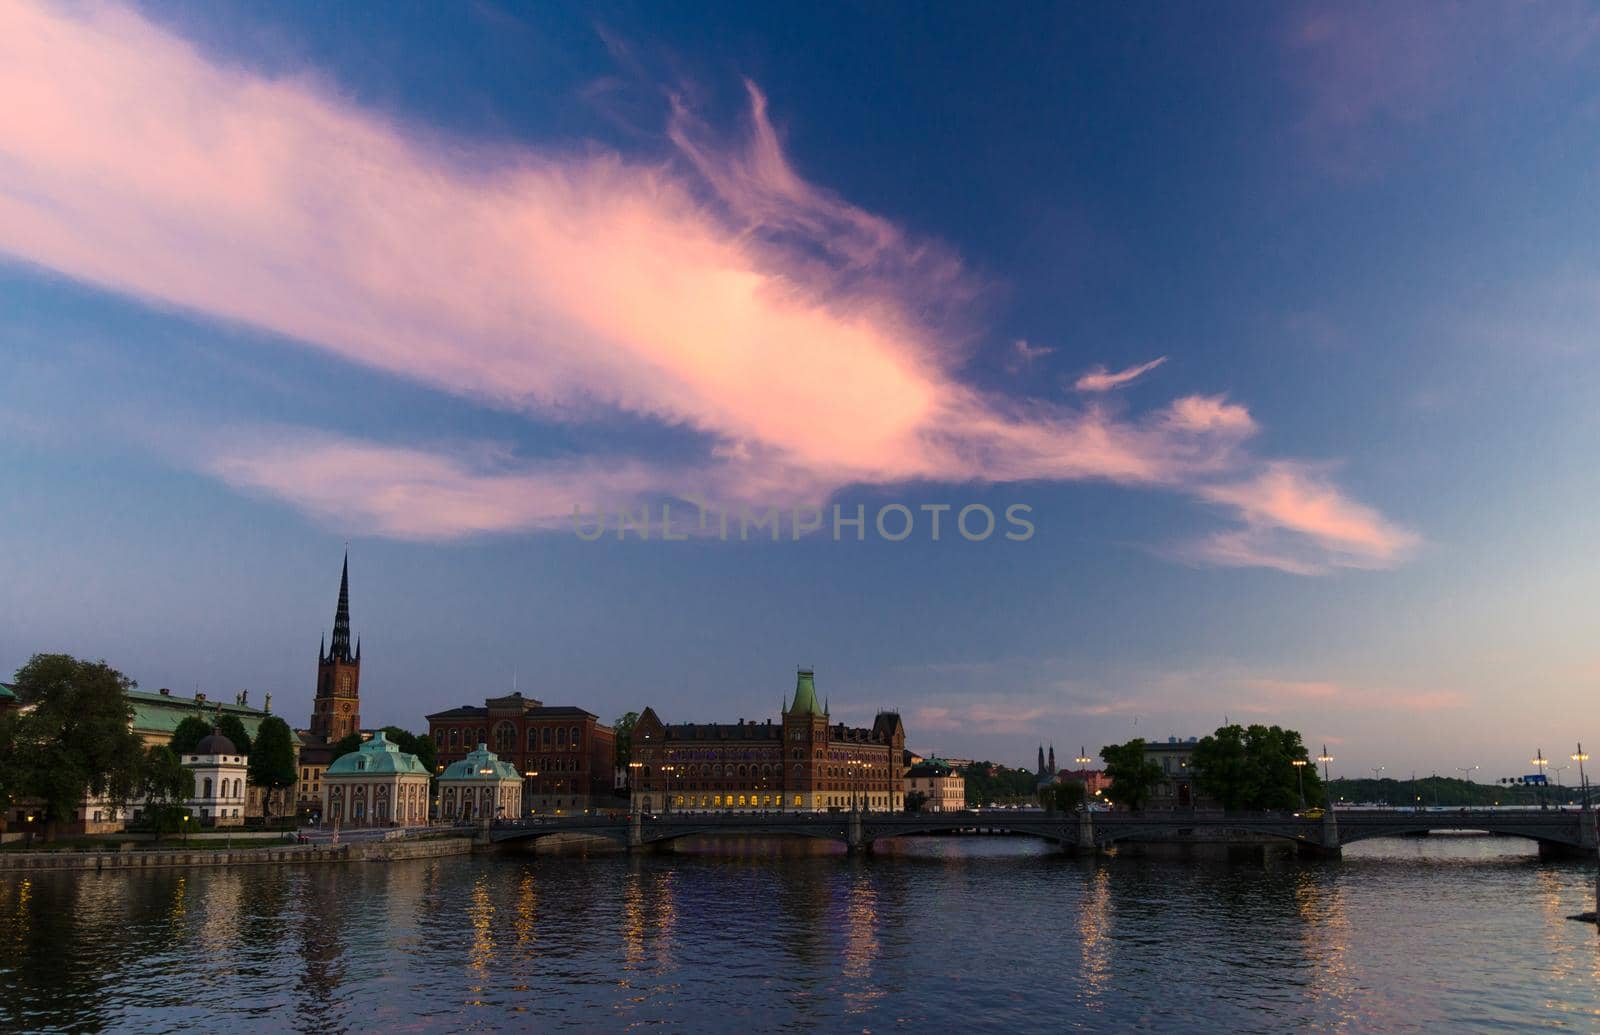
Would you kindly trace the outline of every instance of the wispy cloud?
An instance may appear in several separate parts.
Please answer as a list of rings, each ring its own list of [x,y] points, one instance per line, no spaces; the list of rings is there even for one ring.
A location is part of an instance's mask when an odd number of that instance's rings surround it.
[[[1057,351],[1051,347],[1032,345],[1024,339],[1016,339],[1006,354],[1005,368],[1009,373],[1017,374],[1029,369],[1038,361]]]
[[[1125,386],[1166,361],[1167,356],[1162,356],[1147,362],[1113,373],[1108,371],[1104,365],[1098,365],[1079,377],[1073,387],[1080,392],[1104,392],[1114,390]]]
[[[185,41],[117,5],[58,8],[11,0],[0,13],[0,252],[153,302],[269,329],[292,340],[487,406],[576,424],[625,413],[699,433],[705,446],[697,463],[664,468],[641,456],[533,464],[479,445],[363,442],[308,430],[214,437],[199,465],[235,486],[270,494],[315,515],[393,536],[434,537],[545,527],[576,498],[716,490],[724,500],[821,502],[847,484],[1092,479],[1190,494],[1238,516],[1249,536],[1283,538],[1309,561],[1291,563],[1265,551],[1213,550],[1194,559],[1306,572],[1397,563],[1408,535],[1292,461],[1262,462],[1245,447],[1255,428],[1246,408],[1216,396],[1189,396],[1141,416],[985,394],[961,381],[964,306],[982,289],[954,255],[804,180],[787,160],[759,89],[749,84],[749,128],[742,145],[721,144],[680,102],[668,131],[680,157],[641,163],[603,152],[557,153],[452,140],[359,109],[310,76],[268,76],[208,59]],[[1100,376],[1104,392],[1161,363]]]

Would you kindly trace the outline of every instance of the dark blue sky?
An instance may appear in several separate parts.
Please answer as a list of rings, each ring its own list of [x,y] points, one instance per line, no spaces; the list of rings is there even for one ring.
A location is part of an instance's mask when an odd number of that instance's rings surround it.
[[[807,663],[841,719],[898,706],[918,750],[1027,762],[1040,739],[1072,752],[1134,735],[1202,734],[1228,718],[1292,724],[1350,765],[1434,771],[1477,762],[1492,779],[1579,737],[1595,686],[1596,388],[1600,21],[1591,7],[1012,5],[1001,16],[977,6],[189,4],[69,10],[22,5],[1,24],[0,203],[0,671],[43,649],[106,657],[148,687],[265,692],[297,723],[309,716],[315,642],[331,621],[341,551],[350,540],[354,621],[365,642],[364,718],[420,728],[422,714],[510,687],[610,716],[649,704],[670,718],[766,718]],[[932,539],[924,519],[906,541],[578,541],[566,519],[573,505],[686,510],[690,494],[745,506],[1028,505],[1036,531],[1028,541]]]

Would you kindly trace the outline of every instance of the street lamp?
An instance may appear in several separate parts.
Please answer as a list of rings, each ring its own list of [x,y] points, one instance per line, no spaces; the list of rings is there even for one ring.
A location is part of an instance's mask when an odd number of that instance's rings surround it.
[[[1539,801],[1541,808],[1544,807],[1544,769],[1549,764],[1549,760],[1543,759],[1542,748],[1537,750],[1535,759],[1529,761],[1537,768],[1540,779],[1539,784]]]
[[[1381,772],[1385,770],[1386,766],[1378,766],[1371,769],[1374,774],[1374,778],[1375,782],[1379,781]]]
[[[1301,809],[1304,810],[1306,805],[1303,782],[1303,771],[1308,762],[1305,758],[1294,758],[1291,763],[1296,768],[1300,805]]]
[[[1329,766],[1331,762],[1335,760],[1335,756],[1329,754],[1325,743],[1322,748],[1322,752],[1317,759],[1324,767],[1324,777],[1325,783],[1332,783],[1329,774]]]
[[[629,761],[628,766],[630,770],[629,781],[630,793],[634,809],[638,810],[641,800],[639,796],[641,789],[638,785],[638,776],[643,764],[637,761]]]
[[[1076,757],[1075,761],[1080,768],[1084,768],[1091,764],[1093,759],[1087,755],[1085,746],[1080,746],[1080,754]]]
[[[1582,803],[1581,808],[1586,811],[1589,807],[1589,796],[1586,776],[1583,764],[1589,757],[1583,750],[1580,741],[1577,745],[1577,752],[1570,756],[1572,761],[1577,762],[1580,772],[1580,782],[1582,789]]]

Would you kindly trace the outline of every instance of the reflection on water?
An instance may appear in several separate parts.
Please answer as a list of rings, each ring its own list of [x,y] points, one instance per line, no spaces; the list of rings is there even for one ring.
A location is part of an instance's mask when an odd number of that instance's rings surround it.
[[[0,1029],[330,1031],[392,1027],[410,1031],[576,1028],[843,1029],[1018,1027],[1076,1030],[1158,1027],[1280,1031],[1296,1025],[1343,1031],[1543,1026],[1600,1028],[1600,942],[1594,928],[1564,920],[1593,901],[1593,864],[1540,862],[1520,841],[1457,837],[1364,842],[1331,864],[1260,850],[1225,859],[1203,857],[1070,859],[1027,839],[933,838],[886,844],[875,858],[850,858],[823,846],[775,841],[709,842],[664,855],[483,856],[389,864],[80,874],[0,874]]]

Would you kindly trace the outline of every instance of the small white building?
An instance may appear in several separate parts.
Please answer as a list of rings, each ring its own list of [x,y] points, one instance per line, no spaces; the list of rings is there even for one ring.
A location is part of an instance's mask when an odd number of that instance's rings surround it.
[[[467,821],[498,818],[513,819],[521,817],[523,778],[514,765],[501,760],[482,743],[479,747],[445,769],[438,778],[439,800],[439,819],[444,820]]]
[[[241,753],[229,738],[215,731],[198,742],[193,753],[183,755],[182,765],[194,775],[194,795],[186,804],[190,813],[204,826],[242,826],[244,822],[248,776],[247,756]]]

